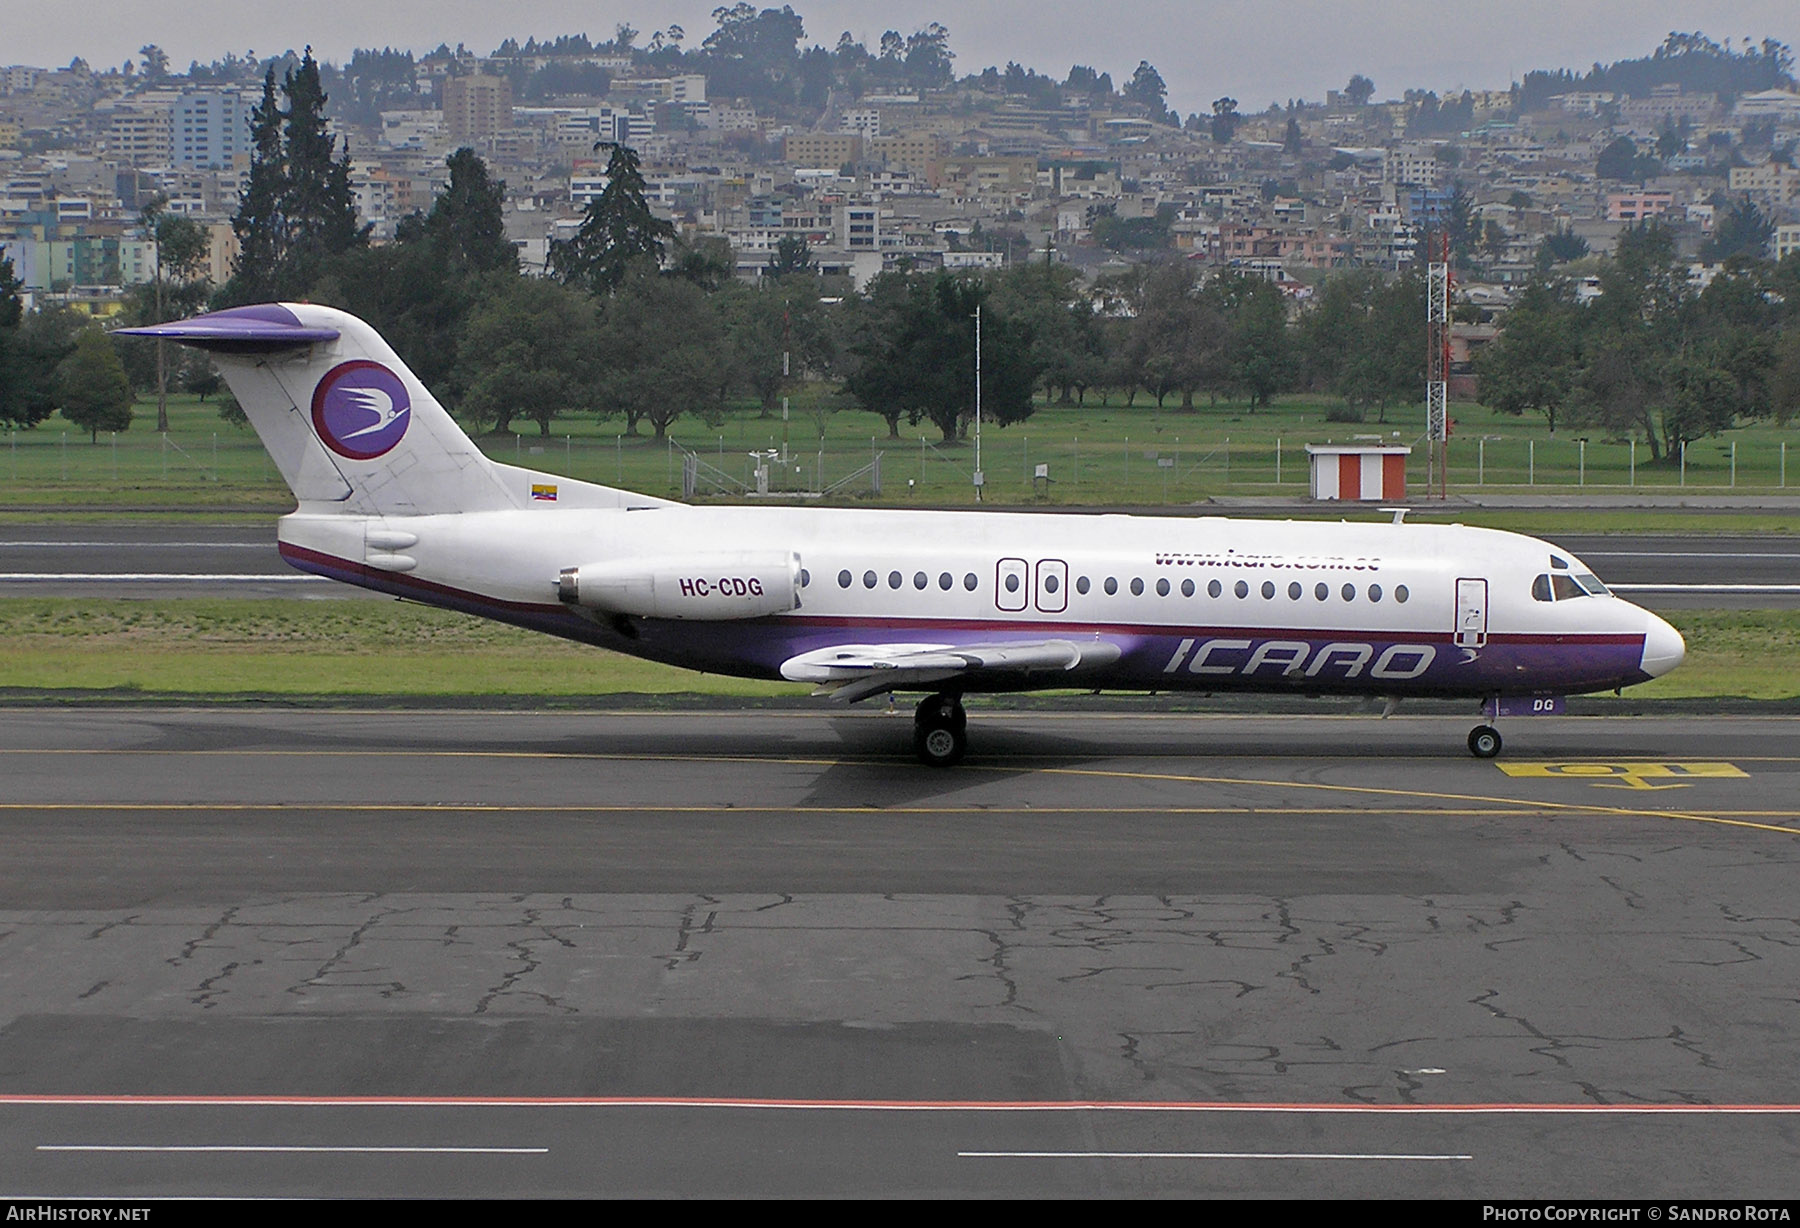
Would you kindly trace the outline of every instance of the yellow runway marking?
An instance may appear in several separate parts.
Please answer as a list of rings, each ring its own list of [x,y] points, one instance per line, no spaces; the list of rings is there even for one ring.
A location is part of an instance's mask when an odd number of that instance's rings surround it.
[[[1699,779],[1747,778],[1748,773],[1729,762],[1575,761],[1549,761],[1543,762],[1514,761],[1495,764],[1507,776],[1518,778],[1574,779],[1598,788],[1626,788],[1648,791],[1688,787],[1691,780]],[[1655,784],[1649,782],[1654,779],[1666,782]]]

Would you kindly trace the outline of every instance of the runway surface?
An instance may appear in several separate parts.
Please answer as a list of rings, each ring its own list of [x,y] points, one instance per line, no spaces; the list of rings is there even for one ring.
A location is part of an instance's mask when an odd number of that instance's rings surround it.
[[[291,570],[276,552],[274,524],[252,527],[208,526],[0,525],[0,596],[71,596],[100,592],[139,597],[195,596],[372,598],[376,595]],[[1789,608],[1800,604],[1800,543],[1778,535],[1600,535],[1573,533],[1544,535],[1583,558],[1608,583],[1632,587],[1622,594],[1652,609],[1707,608]]]
[[[1800,723],[1772,718],[1515,720],[1501,761],[1467,757],[1464,719],[1270,718],[971,712],[971,761],[949,772],[912,764],[906,716],[832,713],[537,714],[122,709],[0,710],[0,1195],[306,1194],[1135,1195],[1793,1197],[1800,1193],[1800,802]]]

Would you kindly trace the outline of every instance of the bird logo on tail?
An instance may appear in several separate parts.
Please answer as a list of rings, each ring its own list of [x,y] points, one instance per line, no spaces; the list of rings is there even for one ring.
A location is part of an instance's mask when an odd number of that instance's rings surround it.
[[[312,398],[312,419],[320,440],[337,455],[353,460],[371,460],[386,454],[399,444],[410,424],[411,404],[407,389],[397,374],[381,364],[366,360],[355,360],[335,366],[319,381]]]

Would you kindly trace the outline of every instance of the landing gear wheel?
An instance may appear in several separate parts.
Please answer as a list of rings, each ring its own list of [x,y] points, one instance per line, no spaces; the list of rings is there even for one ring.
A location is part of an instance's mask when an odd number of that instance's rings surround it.
[[[915,727],[914,741],[916,754],[925,765],[936,767],[950,767],[961,761],[967,749],[967,736],[964,729],[940,725],[928,725],[922,724]]]
[[[1483,759],[1493,759],[1499,754],[1503,744],[1500,733],[1493,726],[1481,725],[1472,730],[1468,737],[1468,748],[1475,757]]]
[[[929,697],[919,704],[915,714],[914,746],[918,758],[929,767],[952,767],[962,759],[967,749],[966,715],[958,696],[940,694]]]

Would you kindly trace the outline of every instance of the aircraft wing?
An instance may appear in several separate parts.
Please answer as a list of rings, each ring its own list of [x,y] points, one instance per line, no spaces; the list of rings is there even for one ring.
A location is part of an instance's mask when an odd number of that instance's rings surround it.
[[[1051,676],[1085,666],[1109,664],[1121,655],[1118,646],[1105,642],[1056,639],[961,645],[920,643],[844,644],[815,650],[786,660],[780,670],[786,679],[816,683],[816,692],[847,702],[898,689],[915,689],[956,679]]]

